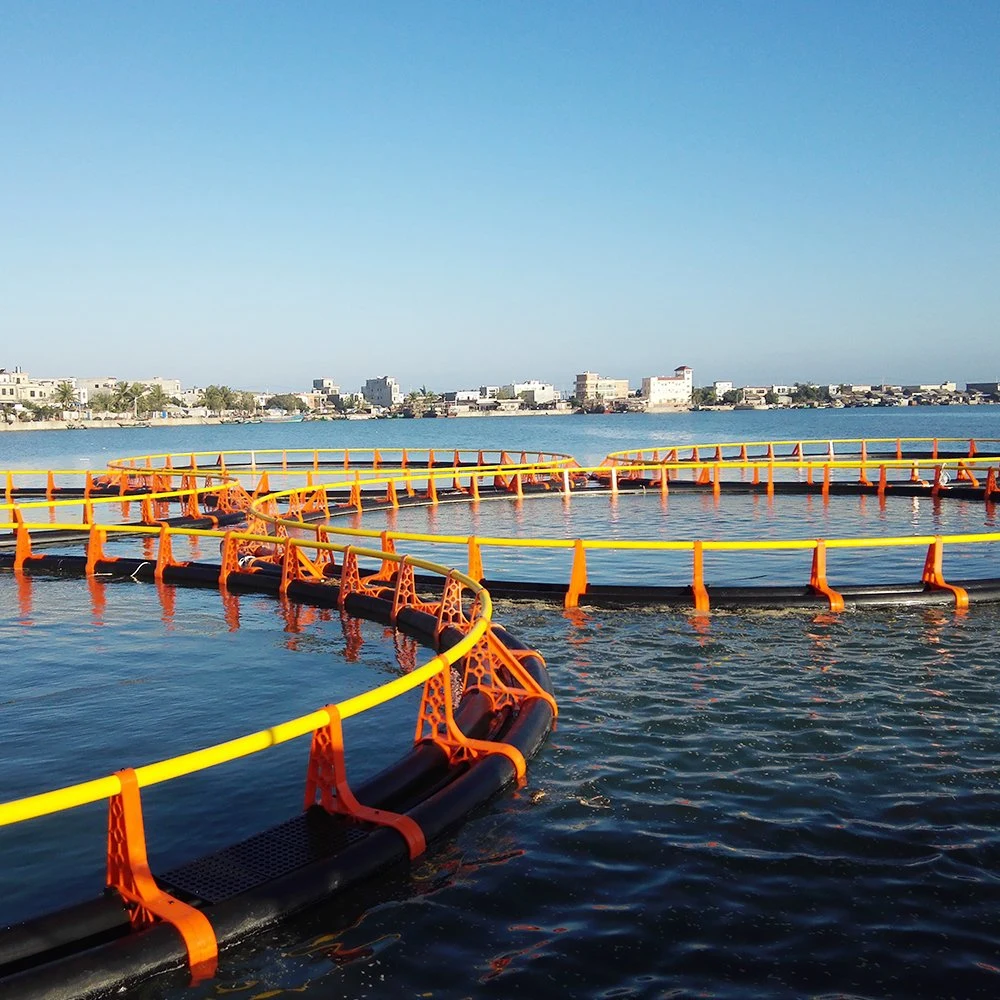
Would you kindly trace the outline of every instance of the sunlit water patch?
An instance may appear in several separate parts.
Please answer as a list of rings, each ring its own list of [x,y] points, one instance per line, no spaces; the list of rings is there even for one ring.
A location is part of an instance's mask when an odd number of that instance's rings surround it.
[[[799,614],[714,615],[707,624],[674,614],[589,612],[569,616],[501,602],[499,613],[518,633],[545,651],[561,705],[559,727],[532,766],[527,787],[503,797],[419,861],[237,950],[226,959],[221,980],[192,991],[147,989],[142,996],[286,995],[365,997],[803,997],[994,997],[1000,984],[996,915],[1000,889],[1000,718],[994,637],[1000,614],[989,607],[961,619],[938,611],[849,613],[837,619]]]

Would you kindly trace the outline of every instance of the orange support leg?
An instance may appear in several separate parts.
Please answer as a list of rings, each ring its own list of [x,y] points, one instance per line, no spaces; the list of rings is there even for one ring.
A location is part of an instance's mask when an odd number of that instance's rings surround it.
[[[347,782],[341,717],[336,705],[328,705],[325,709],[330,718],[329,725],[314,730],[308,766],[305,793],[305,808],[309,810],[317,801],[326,812],[344,815],[354,820],[389,827],[396,830],[405,840],[411,861],[426,850],[426,840],[422,830],[415,820],[405,815],[362,805],[355,797]]]
[[[831,612],[840,612],[844,610],[844,600],[841,594],[833,590],[828,584],[826,574],[826,549],[825,540],[817,540],[814,552],[809,589],[828,598]]]
[[[943,578],[943,541],[939,535],[929,547],[925,562],[922,579],[927,588],[945,590],[952,592],[955,598],[956,609],[967,609],[969,604],[967,591],[960,587],[949,584]]]
[[[710,603],[708,593],[704,584],[703,561],[703,542],[695,541],[693,547],[693,562],[692,583],[691,587],[696,611],[702,612],[710,610]]]
[[[125,902],[133,929],[140,929],[161,920],[172,924],[183,939],[193,980],[197,982],[215,975],[217,963],[217,943],[214,931],[206,915],[201,911],[171,896],[158,887],[149,869],[140,796],[135,771],[128,769],[115,773],[121,784],[121,792],[109,799],[107,866],[107,885],[119,893]]]
[[[578,607],[579,597],[586,593],[587,582],[586,555],[582,540],[577,539],[574,544],[574,556],[570,579],[564,603],[566,609]]]

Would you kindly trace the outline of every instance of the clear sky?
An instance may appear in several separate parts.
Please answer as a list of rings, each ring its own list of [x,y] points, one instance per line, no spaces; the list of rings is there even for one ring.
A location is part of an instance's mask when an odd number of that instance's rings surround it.
[[[407,389],[424,383],[438,390],[536,377],[566,387],[585,368],[633,381],[691,364],[697,385],[728,377],[740,382],[993,380],[1000,371],[1000,2],[688,0],[456,0],[113,3],[0,0],[0,365],[52,376],[179,377],[187,384],[300,389],[324,375],[353,390],[367,377],[393,373]]]

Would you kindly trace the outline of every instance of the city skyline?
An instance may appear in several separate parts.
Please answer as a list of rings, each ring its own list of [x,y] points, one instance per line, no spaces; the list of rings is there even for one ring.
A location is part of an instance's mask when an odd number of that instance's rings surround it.
[[[565,386],[574,367],[631,379],[670,372],[678,360],[703,373],[740,382],[976,379],[1000,376],[1000,226],[1000,150],[999,7],[990,3],[933,4],[913,1],[878,4],[466,4],[385,2],[361,7],[179,4],[164,8],[54,2],[7,9],[0,47],[0,123],[12,154],[0,162],[0,336],[8,362],[33,371],[166,371],[189,383],[268,384],[276,390],[299,389],[305,367],[356,386],[385,366],[418,385],[478,385],[487,369],[499,383],[530,376]]]

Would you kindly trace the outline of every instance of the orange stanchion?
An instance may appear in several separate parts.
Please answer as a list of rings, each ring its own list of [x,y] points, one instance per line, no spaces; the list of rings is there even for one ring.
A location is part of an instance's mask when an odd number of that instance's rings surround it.
[[[564,603],[564,608],[569,609],[578,607],[579,598],[586,592],[588,582],[587,577],[586,554],[582,540],[577,539],[574,544],[574,553],[570,579]]]
[[[453,718],[450,668],[442,660],[442,669],[428,679],[424,686],[414,742],[433,742],[446,752],[451,763],[471,761],[489,754],[502,754],[510,760],[514,768],[516,779],[520,784],[526,773],[526,764],[523,756],[517,748],[509,744],[469,738],[460,729]]]
[[[922,578],[922,582],[930,589],[937,589],[950,591],[955,596],[956,609],[967,609],[969,603],[967,591],[960,587],[947,583],[943,576],[943,542],[939,535],[930,545],[926,556]]]
[[[393,828],[402,836],[406,843],[410,859],[416,858],[426,850],[426,839],[420,826],[410,816],[362,805],[356,798],[347,781],[342,724],[339,711],[333,704],[324,707],[330,720],[327,726],[318,728],[313,734],[307,771],[305,791],[305,809],[318,803],[327,813],[343,815],[353,820]]]
[[[692,581],[691,588],[694,601],[695,610],[701,612],[710,610],[710,602],[708,593],[704,583],[703,552],[703,542],[695,541],[693,545],[692,572]]]
[[[109,557],[104,553],[103,544],[106,537],[106,531],[92,523],[88,536],[86,555],[86,577],[92,577],[96,576],[96,567],[98,562],[108,563],[117,561],[119,557]]]
[[[165,568],[179,565],[173,559],[171,538],[170,531],[167,525],[161,525],[154,574],[154,579],[158,582],[162,582]]]
[[[196,982],[214,976],[217,965],[217,939],[210,922],[203,912],[166,893],[156,883],[149,868],[139,787],[134,770],[126,769],[116,773],[122,791],[109,799],[107,863],[106,884],[120,895],[125,902],[132,928],[139,930],[159,920],[170,923],[179,933],[186,947],[192,979]]]
[[[984,488],[984,501],[987,503],[993,503],[992,497],[997,491],[997,483],[996,470],[992,467],[988,469],[986,484]]]
[[[480,582],[485,579],[481,551],[476,536],[470,536],[468,540],[468,576],[474,580]]]
[[[841,594],[832,589],[828,583],[826,575],[826,542],[818,539],[814,551],[809,587],[815,592],[827,597],[831,611],[840,612],[844,610],[844,600]]]

